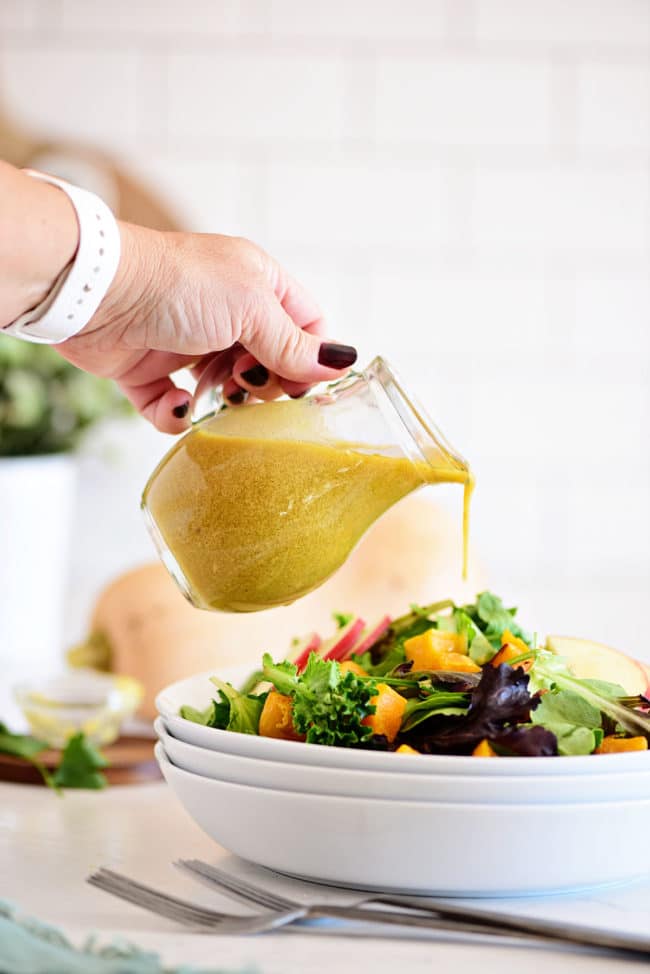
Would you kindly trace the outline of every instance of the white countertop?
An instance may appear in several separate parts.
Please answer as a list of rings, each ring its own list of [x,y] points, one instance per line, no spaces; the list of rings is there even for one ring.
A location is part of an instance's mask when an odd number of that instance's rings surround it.
[[[213,843],[193,823],[164,784],[109,788],[106,792],[68,792],[61,798],[41,787],[0,784],[0,897],[13,903],[20,911],[61,927],[74,942],[81,943],[89,933],[99,933],[101,943],[118,936],[159,954],[166,965],[191,964],[208,968],[254,968],[262,974],[327,974],[350,971],[394,974],[396,961],[411,974],[435,970],[475,974],[478,962],[482,974],[506,974],[539,970],[542,963],[552,963],[554,974],[588,972],[612,974],[632,969],[630,962],[557,951],[448,943],[433,940],[414,941],[286,934],[241,938],[194,934],[86,885],[85,876],[101,865],[110,866],[167,891],[217,908],[238,909],[232,902],[177,872],[171,862],[180,857],[217,861],[281,892],[308,899],[354,900],[354,894],[333,894],[331,890],[285,879],[243,863]],[[581,895],[492,901],[488,905],[523,913],[636,932],[648,931],[650,915],[650,881]],[[536,855],[553,855],[552,845],[531,840],[531,873]]]

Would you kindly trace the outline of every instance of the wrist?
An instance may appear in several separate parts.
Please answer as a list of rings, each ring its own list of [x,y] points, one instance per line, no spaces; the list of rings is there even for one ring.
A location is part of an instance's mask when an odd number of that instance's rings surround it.
[[[121,248],[119,264],[113,280],[107,292],[93,316],[81,332],[68,341],[74,341],[86,335],[109,330],[118,330],[122,333],[148,314],[156,301],[158,276],[163,262],[164,234],[150,229],[118,221]]]

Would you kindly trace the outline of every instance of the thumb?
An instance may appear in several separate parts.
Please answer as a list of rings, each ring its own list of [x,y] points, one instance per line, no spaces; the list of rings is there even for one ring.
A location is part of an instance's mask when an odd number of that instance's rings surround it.
[[[353,365],[357,358],[356,349],[351,346],[325,341],[320,337],[300,328],[286,312],[278,300],[264,308],[259,316],[252,324],[248,334],[242,336],[242,343],[259,361],[282,378],[301,383],[312,383],[339,378],[342,371]]]

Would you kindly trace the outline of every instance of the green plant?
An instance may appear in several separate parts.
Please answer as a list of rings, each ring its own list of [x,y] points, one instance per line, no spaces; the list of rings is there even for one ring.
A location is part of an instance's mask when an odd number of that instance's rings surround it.
[[[92,376],[79,370],[63,358],[50,346],[24,342],[5,335],[0,337],[0,456],[24,456],[48,454],[69,451],[75,447],[83,431],[102,418],[112,414],[129,411],[130,407],[112,382]]]

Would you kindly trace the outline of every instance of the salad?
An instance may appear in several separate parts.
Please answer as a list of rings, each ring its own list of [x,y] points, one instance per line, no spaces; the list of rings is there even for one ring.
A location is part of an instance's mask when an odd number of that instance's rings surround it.
[[[499,596],[483,591],[472,604],[460,606],[449,600],[422,607],[413,604],[406,614],[396,619],[384,618],[372,628],[358,617],[336,614],[337,633],[325,642],[316,633],[292,647],[291,658],[276,663],[268,653],[240,690],[214,676],[215,697],[204,711],[182,706],[179,714],[185,719],[224,730],[316,744],[421,754],[473,755],[482,757],[583,755],[647,750],[650,739],[650,703],[646,691],[633,694],[617,683],[574,675],[570,660],[557,653],[549,640],[542,645],[516,622],[516,609],[506,608]]]

